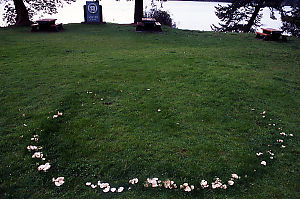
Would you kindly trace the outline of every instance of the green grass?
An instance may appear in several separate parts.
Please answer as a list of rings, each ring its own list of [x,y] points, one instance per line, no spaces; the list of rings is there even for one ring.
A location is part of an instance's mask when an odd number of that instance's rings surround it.
[[[299,140],[300,116],[300,39],[290,38],[288,42],[267,42],[255,39],[253,34],[232,34],[177,30],[164,27],[162,34],[136,33],[134,27],[108,24],[104,25],[87,25],[74,24],[65,26],[67,30],[57,33],[31,33],[29,28],[1,28],[0,33],[0,136],[0,198],[191,198],[300,198]],[[200,181],[205,178],[210,184],[216,176],[227,182],[233,172],[243,177],[226,190],[201,189],[188,193],[177,190],[154,189],[142,187],[147,177],[157,177],[162,180],[171,179],[180,184],[187,182],[199,188]],[[35,143],[29,139],[35,134],[39,134],[40,139],[37,145],[43,146],[43,153],[52,165],[48,173],[38,172],[36,163],[43,163],[31,158],[32,153],[26,150],[27,146]],[[111,193],[105,194],[98,188],[94,190],[84,185],[89,181],[95,183],[99,180],[108,182],[113,186],[122,186],[129,187],[128,180],[136,177],[141,181],[129,191],[119,194]],[[60,187],[56,187],[50,179],[63,175],[67,181]],[[279,135],[278,127],[282,127],[284,132],[293,133],[295,137],[283,137]],[[270,148],[275,154],[275,158],[272,162],[265,153]],[[276,139],[284,138],[285,149],[281,149]],[[55,119],[51,116],[62,110],[63,115]],[[264,167],[260,165],[260,160],[266,160],[268,165]],[[264,152],[264,157],[256,157],[255,152]],[[261,111],[267,111],[266,118],[262,118]]]

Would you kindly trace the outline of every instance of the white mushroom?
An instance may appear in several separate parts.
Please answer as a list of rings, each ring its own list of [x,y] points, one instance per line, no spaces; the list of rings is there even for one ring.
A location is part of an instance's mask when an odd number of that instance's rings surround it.
[[[200,183],[202,188],[207,188],[209,186],[207,181],[206,180],[202,180],[201,183]]]
[[[232,186],[234,183],[234,181],[230,180],[228,181],[228,185]]]
[[[64,177],[58,177],[57,179],[53,178],[52,180],[55,184],[57,186],[62,186],[60,185],[64,184]]]
[[[128,183],[133,184],[137,184],[138,182],[138,178],[135,178],[128,181],[130,182]]]
[[[111,188],[111,192],[115,192],[116,190],[116,188]]]
[[[110,191],[110,187],[109,186],[104,189],[103,190],[104,193],[106,193]]]
[[[187,192],[193,191],[192,190],[189,186],[185,186],[187,187],[183,190]]]
[[[38,167],[39,172],[40,171],[45,171],[45,172],[49,169],[50,169],[51,166],[50,163],[45,163],[47,164],[41,165]]]
[[[232,178],[237,179],[240,177],[236,174],[232,174]]]
[[[86,182],[86,186],[90,186],[91,184],[91,182]]]
[[[117,192],[121,193],[119,192],[123,192],[124,188],[125,187],[119,187],[117,191]]]

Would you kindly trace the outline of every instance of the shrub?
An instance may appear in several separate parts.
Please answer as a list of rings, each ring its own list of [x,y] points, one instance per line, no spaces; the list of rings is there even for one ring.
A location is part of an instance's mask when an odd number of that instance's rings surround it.
[[[173,21],[170,15],[167,11],[165,11],[161,10],[154,8],[152,9],[144,14],[146,16],[144,17],[154,18],[163,25],[165,25],[175,28],[176,26],[176,25]]]

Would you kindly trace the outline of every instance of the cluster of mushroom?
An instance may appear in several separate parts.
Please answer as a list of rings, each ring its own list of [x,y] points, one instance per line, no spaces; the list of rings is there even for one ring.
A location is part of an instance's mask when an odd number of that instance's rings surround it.
[[[47,159],[45,157],[44,159],[44,154],[40,151],[38,151],[42,149],[42,147],[40,146],[29,145],[28,147],[27,145],[27,150],[30,151],[35,151],[33,155],[32,154],[32,158],[40,159],[44,161]],[[37,171],[42,171],[47,172],[50,168],[51,167],[50,163],[46,163],[41,165],[37,168],[39,170]],[[39,138],[39,136],[37,135],[32,135],[34,136],[30,139],[33,141],[38,142]]]
[[[286,134],[285,132],[281,132],[280,135],[286,136],[289,137],[287,136],[293,137],[295,135],[291,134]],[[279,130],[282,130],[280,127]]]
[[[180,185],[180,189],[182,189],[186,192],[190,192],[195,189],[194,185],[190,185],[187,183],[183,183],[183,185]]]
[[[209,186],[207,181],[205,180],[201,180],[200,184],[202,189],[208,188]]]
[[[115,193],[114,192],[120,193],[124,191],[124,187],[119,187],[117,188],[111,187],[109,183],[103,183],[100,181],[98,181],[97,184],[93,184],[90,182],[86,182],[86,186],[89,186],[94,189],[98,187],[101,189],[103,189],[102,191],[105,193],[111,192]]]
[[[241,177],[236,174],[232,174],[231,178],[228,182],[228,185],[232,186],[234,184],[234,180],[237,180],[241,178]],[[224,189],[226,189],[225,187]]]
[[[40,159],[43,161],[47,160],[46,159],[44,156],[43,152],[39,151],[44,148],[40,146],[30,145],[26,147],[29,152],[34,151],[32,158],[36,159]],[[50,162],[49,164],[49,160],[47,163],[39,165],[37,162],[38,167],[37,169],[38,171],[42,171],[47,172],[51,167]],[[64,178],[64,177],[60,177],[56,178],[52,178],[52,183],[53,181],[56,186],[60,186],[65,183]],[[37,143],[39,140],[39,135],[35,134],[31,139],[31,141],[33,141]],[[62,116],[63,114],[63,113],[58,111],[57,115],[54,115],[53,118],[57,118],[58,116]],[[27,125],[23,125],[26,127],[27,127]]]
[[[56,186],[62,186],[60,185],[64,184],[64,177],[57,177],[59,178],[54,179],[56,178],[52,178],[52,182],[54,182]]]
[[[278,129],[280,131],[279,135],[288,137],[288,136],[292,137],[295,135],[291,134],[288,134],[282,131],[283,130],[280,126]],[[276,142],[282,145],[279,147],[283,149],[287,147],[284,145],[283,144],[284,140],[282,139],[277,139]],[[273,150],[268,150],[267,153],[271,156],[269,157],[272,161],[273,160],[275,155],[272,151]],[[263,166],[267,166],[267,162],[266,160],[262,160],[260,164]],[[260,114],[263,115],[263,118],[266,118],[266,111],[264,111]],[[262,152],[259,152],[255,154],[257,155],[255,156],[259,156],[258,157],[263,155],[263,153]],[[275,127],[276,125],[275,123],[271,124],[270,122],[268,125],[268,126],[272,126]],[[268,147],[273,146],[269,144]],[[271,121],[272,121],[272,119],[268,119]],[[256,171],[255,169],[254,171]]]
[[[38,151],[39,150],[40,150],[43,148],[38,146],[29,145],[28,147],[27,145],[27,150],[29,151],[33,150],[37,151],[33,153],[35,154],[32,155],[32,158],[35,158],[45,160],[45,158],[43,158],[43,153]],[[32,135],[34,136],[30,139],[33,141],[38,142],[39,136],[37,135]]]
[[[38,171],[42,171],[47,172],[50,168],[51,167],[50,163],[46,163],[44,164],[43,164],[38,167]]]
[[[58,113],[53,115],[53,119],[56,118],[58,118],[58,116],[62,116],[63,114],[63,113],[58,111]]]
[[[143,185],[146,187],[153,187],[153,188],[157,187],[162,186],[161,182],[158,178],[154,178],[150,179],[152,178],[147,178],[146,183]]]
[[[29,145],[28,147],[27,145],[27,150],[30,151],[36,150],[34,151],[39,150],[40,150],[43,148],[39,146]]]
[[[42,157],[44,156],[42,152],[35,152],[32,156],[32,158],[35,158],[44,160],[46,159]]]
[[[227,189],[227,185],[226,184],[222,184],[222,180],[220,178],[216,178],[215,182],[212,182],[211,186],[213,190],[214,189],[220,188],[223,189]],[[231,182],[230,180],[229,183]],[[233,183],[232,184],[233,186]]]
[[[32,135],[34,136],[30,139],[33,141],[37,141],[36,142],[39,140],[39,136],[37,135]]]
[[[162,181],[157,178],[147,178],[147,179],[144,185],[146,187],[151,187],[155,188],[158,187],[162,187],[162,186],[167,189],[176,189],[178,188],[174,181],[167,179],[169,180],[163,181]]]
[[[175,181],[167,180],[165,181],[163,181],[164,187],[167,189],[177,189],[177,185],[173,182]]]
[[[129,183],[134,185],[135,184],[139,183],[138,182],[138,178],[134,178],[130,180],[129,179]]]

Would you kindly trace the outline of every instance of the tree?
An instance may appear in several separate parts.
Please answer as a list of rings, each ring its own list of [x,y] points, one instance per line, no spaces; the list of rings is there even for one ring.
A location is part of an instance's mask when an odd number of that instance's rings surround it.
[[[260,12],[262,8],[269,7],[274,14],[274,9],[281,11],[284,0],[233,0],[232,3],[225,6],[220,5],[216,6],[216,13],[217,17],[222,21],[219,23],[219,27],[215,25],[211,26],[214,31],[233,32],[250,32],[254,30],[253,27],[258,26],[261,18]]]
[[[25,6],[23,1],[21,0],[13,0],[15,6],[16,14],[17,12],[16,19],[16,25],[29,25],[30,23],[28,12]]]
[[[295,36],[300,37],[300,1],[296,2],[291,5],[292,9],[287,11],[283,11],[281,14],[281,18],[283,23],[282,30],[283,30]]]
[[[64,3],[68,3],[69,4],[76,1],[77,0],[0,0],[0,4],[4,4],[4,8],[5,12],[3,16],[3,19],[7,24],[12,25],[12,24],[19,25],[28,25],[31,23],[31,19],[34,15],[41,14],[53,14],[57,13],[57,9],[60,7],[63,7]]]
[[[143,0],[135,0],[135,4],[134,19],[134,23],[140,22],[142,20],[143,14]]]

